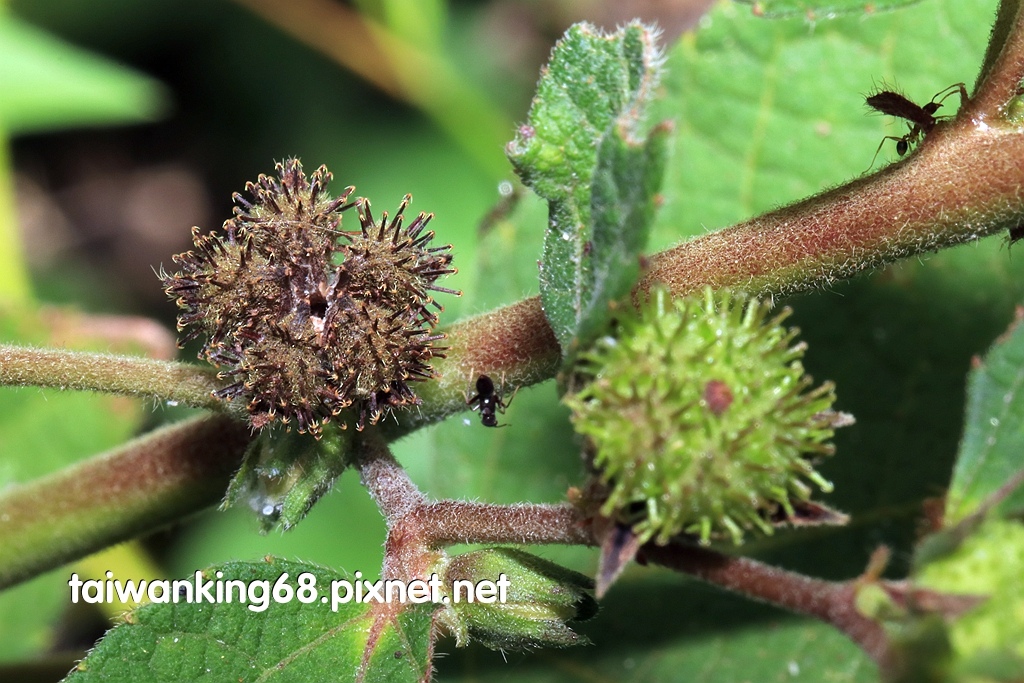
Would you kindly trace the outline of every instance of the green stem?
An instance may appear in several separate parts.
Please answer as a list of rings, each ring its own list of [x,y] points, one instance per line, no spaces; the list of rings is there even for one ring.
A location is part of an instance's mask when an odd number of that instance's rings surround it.
[[[15,386],[34,386],[94,391],[123,395],[153,398],[161,402],[175,402],[193,407],[223,411],[228,405],[210,394],[223,386],[217,379],[215,370],[194,365],[118,355],[0,345],[0,385]]]
[[[251,438],[247,426],[224,415],[201,417],[153,432],[114,450],[25,485],[7,488],[0,497],[0,589],[118,542],[141,535],[216,503],[222,496]]]

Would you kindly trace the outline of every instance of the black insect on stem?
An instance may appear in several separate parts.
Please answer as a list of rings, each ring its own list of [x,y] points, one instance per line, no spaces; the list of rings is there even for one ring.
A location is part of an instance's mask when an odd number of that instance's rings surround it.
[[[885,136],[876,151],[875,158],[886,140],[896,140],[896,151],[899,156],[905,156],[911,145],[932,131],[937,123],[945,117],[938,117],[934,114],[941,107],[944,100],[957,91],[961,99],[961,107],[969,100],[964,83],[956,83],[937,93],[927,104],[920,106],[900,93],[890,90],[881,90],[867,97],[866,102],[869,107],[883,114],[905,119],[908,126],[908,133],[901,137]]]
[[[488,427],[498,427],[496,413],[499,412],[503,414],[510,404],[512,399],[504,402],[495,387],[493,381],[488,375],[480,375],[475,382],[476,394],[466,399],[466,404],[472,406],[471,410],[480,411],[482,425]]]
[[[1009,245],[1012,245],[1024,238],[1024,221],[1009,229]]]

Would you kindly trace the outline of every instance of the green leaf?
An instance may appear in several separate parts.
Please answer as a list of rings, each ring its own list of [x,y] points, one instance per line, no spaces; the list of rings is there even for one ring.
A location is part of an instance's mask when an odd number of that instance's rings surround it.
[[[947,498],[945,524],[952,525],[968,516],[1014,476],[1024,470],[1024,359],[1024,328],[1019,317],[969,374],[965,430]],[[995,507],[995,512],[1003,516],[1017,515],[1024,511],[1024,486],[1020,486]]]
[[[166,108],[164,91],[158,83],[140,74],[74,47],[37,29],[8,13],[0,12],[0,112],[0,126],[12,135],[84,125],[98,125],[155,120]]]
[[[583,258],[590,261],[588,279],[584,284],[584,307],[574,339],[580,347],[586,347],[603,332],[610,317],[609,305],[629,293],[640,273],[639,256],[646,246],[655,211],[655,197],[660,187],[671,126],[661,125],[652,130],[644,144],[633,141],[630,133],[618,125],[601,140],[598,152],[598,165],[593,178],[591,205],[593,225],[590,253],[585,242]]]
[[[574,339],[584,346],[609,318],[608,304],[628,293],[638,274],[638,260],[653,214],[654,196],[660,184],[667,128],[659,128],[645,137],[642,132],[646,109],[658,80],[661,57],[655,45],[655,33],[640,23],[631,23],[608,37],[586,23],[573,26],[556,46],[539,84],[527,121],[506,151],[522,181],[549,203],[549,223],[545,237],[540,287],[546,315],[566,356],[571,353]]]
[[[987,598],[951,622],[949,629],[957,666],[972,669],[987,661],[1000,660],[1014,674],[996,680],[1020,680],[1024,675],[1024,597],[1020,583],[1024,570],[1024,526],[1017,521],[988,517],[950,553],[927,564],[913,577],[916,584],[946,594],[974,595]],[[986,677],[972,680],[991,680]],[[955,680],[969,680],[964,677]]]
[[[752,5],[752,10],[756,15],[771,18],[785,18],[800,16],[810,21],[821,19],[831,19],[841,15],[852,14],[869,15],[875,12],[895,9],[918,3],[922,0],[880,0],[876,2],[868,2],[864,0],[738,0],[744,4]]]
[[[241,604],[236,591],[234,602],[149,604],[128,615],[126,623],[112,629],[66,680],[70,683],[141,681],[185,683],[192,681],[257,681],[266,682],[338,680],[374,682],[423,681],[429,677],[431,655],[430,633],[435,605],[427,603],[386,610],[383,605],[363,605],[350,601],[331,608],[333,581],[355,581],[353,577],[316,565],[269,558],[257,563],[232,562],[203,571],[204,581],[243,580],[255,599]],[[287,602],[270,601],[262,612],[249,609],[262,605],[259,591],[264,588],[271,597],[277,585],[285,597],[285,583],[294,591]],[[309,586],[309,576],[315,577],[315,593],[298,591],[302,585]],[[340,587],[337,595],[344,596],[346,590]]]

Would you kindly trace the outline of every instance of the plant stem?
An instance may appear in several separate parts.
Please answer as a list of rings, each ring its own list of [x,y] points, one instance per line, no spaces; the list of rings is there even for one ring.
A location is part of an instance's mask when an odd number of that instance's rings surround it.
[[[390,441],[423,426],[437,422],[453,414],[467,410],[466,391],[472,388],[477,376],[486,374],[494,378],[496,384],[502,383],[506,392],[541,382],[554,376],[560,361],[560,349],[553,332],[546,320],[539,297],[533,297],[457,323],[447,330],[447,357],[433,364],[439,376],[436,380],[421,383],[414,388],[423,403],[414,410],[396,413],[397,422],[389,420],[381,426]]]
[[[592,534],[577,510],[571,505],[518,504],[510,505],[494,505],[452,500],[433,502],[416,510],[411,516],[423,530],[424,539],[432,548],[462,543],[563,544],[568,545],[594,545]]]
[[[530,504],[496,505],[453,500],[431,501],[419,490],[390,452],[385,442],[377,434],[367,433],[361,439],[355,465],[360,470],[361,483],[366,487],[391,529],[402,526],[404,536],[413,537],[425,548],[437,548],[460,543],[501,543],[594,545],[592,532],[577,509],[570,505]]]
[[[229,404],[212,396],[211,392],[222,387],[213,369],[189,364],[118,355],[0,345],[0,385],[35,386],[77,390],[89,390],[115,394],[153,398],[161,402],[175,402],[193,407],[220,410],[229,409]]]
[[[729,556],[710,550],[693,546],[648,544],[641,549],[643,559],[696,577],[730,591],[801,614],[817,618],[841,631],[862,648],[884,671],[889,665],[890,653],[887,637],[881,625],[858,611],[855,605],[857,585],[854,581],[838,583],[813,578],[767,565],[748,558]]]
[[[977,86],[977,93],[972,102],[973,108],[967,114],[981,118],[994,118],[1001,113],[1010,99],[1020,94],[1021,77],[1024,73],[1024,4],[1019,0],[1002,0],[998,9],[992,34],[983,63]]]
[[[199,417],[146,435],[114,450],[25,485],[8,488],[0,498],[0,589],[118,542],[145,534],[219,501],[251,437],[247,426],[224,415]]]
[[[356,460],[364,486],[368,489],[389,524],[382,575],[391,578],[419,576],[438,559],[438,549],[460,543],[490,543],[594,545],[593,528],[572,505],[493,505],[450,500],[431,502],[417,489],[377,434],[363,437],[361,453]],[[857,581],[839,583],[812,578],[741,557],[733,557],[695,546],[646,544],[637,557],[643,561],[651,561],[745,596],[825,621],[845,633],[883,667],[888,666],[889,642],[881,625],[855,609]]]
[[[355,467],[359,470],[361,483],[368,491],[384,517],[389,529],[413,511],[427,503],[427,498],[417,487],[391,453],[386,444],[374,430],[365,433],[357,442],[357,455],[355,459]]]

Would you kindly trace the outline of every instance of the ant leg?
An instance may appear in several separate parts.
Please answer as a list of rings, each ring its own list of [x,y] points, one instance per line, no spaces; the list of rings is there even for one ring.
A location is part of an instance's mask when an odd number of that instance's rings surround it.
[[[510,406],[513,400],[518,393],[519,387],[517,386],[514,390],[512,395],[506,400],[501,403],[502,413],[504,413],[506,409]]]
[[[885,136],[881,141],[873,156],[871,164],[870,163],[868,171],[873,167],[879,153],[887,140],[892,140],[897,142],[897,150],[900,156],[906,153],[906,150],[899,152],[901,143],[909,144],[907,140],[908,135],[903,137],[889,136]]]
[[[499,400],[497,403],[498,408],[503,415],[506,409],[508,408],[518,392],[519,387],[517,386],[514,390],[512,396],[505,400]],[[501,382],[501,393],[505,392],[506,376],[503,371]]]
[[[949,86],[935,95],[931,101],[940,104],[951,95],[955,93],[959,93],[960,99],[960,107],[962,107],[969,101],[969,97],[965,87],[965,83],[961,82]]]
[[[466,405],[471,405],[480,398],[478,393],[471,398],[470,393],[471,389],[464,389],[464,398]],[[469,380],[468,381],[468,386],[472,387],[473,385],[474,368],[471,367]],[[470,410],[476,410],[478,406],[473,406]]]

